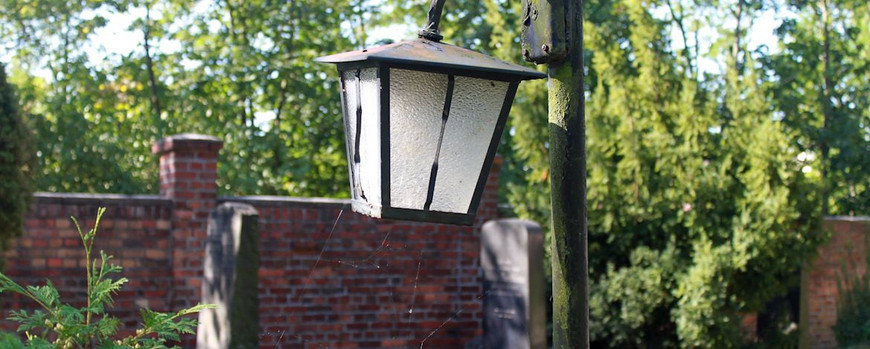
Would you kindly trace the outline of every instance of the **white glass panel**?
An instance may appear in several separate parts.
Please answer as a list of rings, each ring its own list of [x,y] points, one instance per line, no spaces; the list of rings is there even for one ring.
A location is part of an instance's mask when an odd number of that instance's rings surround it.
[[[380,216],[381,196],[380,177],[381,179],[380,142],[380,84],[376,68],[365,68],[360,70],[358,79],[356,68],[341,73],[345,83],[343,98],[345,105],[345,122],[348,153],[348,159],[351,169],[351,176],[352,194],[354,200],[367,202],[371,207],[371,211],[362,213],[378,217]],[[360,131],[359,151],[360,159],[358,164],[354,161],[356,148],[355,141],[357,129],[357,108],[360,104],[362,112]]]
[[[445,128],[439,162],[439,167],[431,210],[445,212],[466,213],[470,205],[497,121],[508,90],[509,83],[505,82],[457,76],[455,82],[455,88],[449,117]]]
[[[440,135],[442,115],[447,87],[447,75],[397,69],[391,69],[390,82],[390,168],[391,174],[390,183],[391,206],[399,208],[423,209],[427,195],[431,168],[434,161]]]

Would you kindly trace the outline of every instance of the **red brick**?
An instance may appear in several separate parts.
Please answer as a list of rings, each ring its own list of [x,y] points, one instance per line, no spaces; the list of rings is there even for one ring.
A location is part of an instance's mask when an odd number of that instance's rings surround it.
[[[58,268],[62,267],[62,259],[58,258],[51,258],[47,259],[47,266],[50,268]]]

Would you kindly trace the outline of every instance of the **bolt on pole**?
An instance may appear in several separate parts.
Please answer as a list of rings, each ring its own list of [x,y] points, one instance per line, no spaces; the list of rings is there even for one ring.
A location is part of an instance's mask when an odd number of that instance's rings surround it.
[[[588,260],[587,244],[585,134],[583,58],[582,0],[523,0],[523,55],[526,60],[548,65],[549,145],[552,227],[553,348],[589,348]]]

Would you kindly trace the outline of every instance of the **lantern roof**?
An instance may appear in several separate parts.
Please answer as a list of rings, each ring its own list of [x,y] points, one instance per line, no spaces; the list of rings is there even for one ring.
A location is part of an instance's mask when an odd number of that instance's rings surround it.
[[[472,50],[444,43],[419,38],[417,39],[400,42],[367,49],[336,54],[317,58],[316,62],[337,64],[370,61],[413,65],[444,69],[462,69],[497,74],[512,75],[524,80],[544,78],[546,75],[534,69],[503,61]]]

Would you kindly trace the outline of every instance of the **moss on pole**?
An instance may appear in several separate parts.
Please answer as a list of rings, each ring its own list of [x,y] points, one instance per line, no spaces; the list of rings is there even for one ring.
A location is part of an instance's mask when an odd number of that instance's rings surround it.
[[[565,1],[568,53],[564,59],[550,62],[548,67],[549,113],[549,143],[553,246],[552,276],[553,280],[553,348],[589,348],[588,263],[586,210],[585,117],[584,113],[583,72],[582,1]]]

